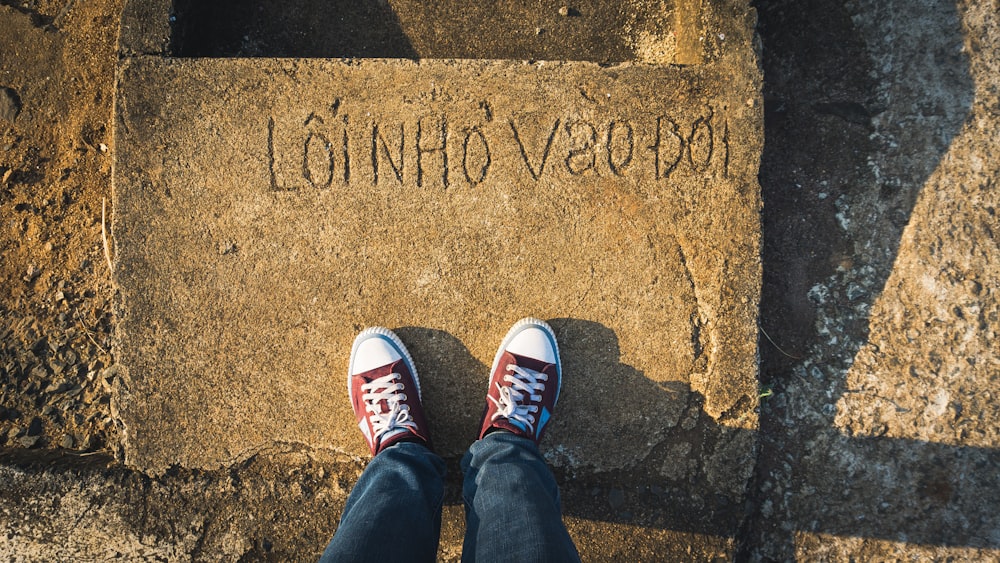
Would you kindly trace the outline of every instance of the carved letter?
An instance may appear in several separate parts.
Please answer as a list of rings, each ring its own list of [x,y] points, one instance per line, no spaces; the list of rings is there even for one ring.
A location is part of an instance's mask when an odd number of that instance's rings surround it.
[[[463,155],[462,164],[464,173],[467,180],[470,184],[474,186],[482,182],[486,178],[491,162],[491,155],[489,146],[485,136],[478,127],[473,127],[466,132],[463,144]],[[470,140],[474,134],[477,136],[484,152],[483,163],[479,169],[478,177],[474,178],[469,171]]]
[[[728,120],[724,120],[724,125],[722,141],[725,152],[723,174],[728,179],[729,175],[730,153],[729,140]]]
[[[684,153],[685,143],[678,131],[678,125],[668,117],[658,116],[656,124],[655,143],[648,147],[655,154],[655,180],[666,179],[674,170],[680,161]],[[669,129],[664,130],[664,123],[669,124]]]
[[[560,120],[556,119],[549,135],[542,153],[539,166],[537,171],[532,167],[525,148],[512,118],[509,123],[514,135],[515,140],[519,147],[521,155],[529,172],[533,179],[537,181],[542,174],[556,133],[560,124]]]
[[[393,159],[386,141],[380,133],[377,122],[372,127],[372,136],[371,155],[373,170],[373,184],[377,186],[379,179],[379,144],[386,157],[390,167],[399,183],[402,184],[403,179],[405,130],[404,124],[400,123],[399,127],[400,131],[399,140],[399,157],[398,166]]]
[[[440,145],[426,148],[421,145],[423,130],[423,125],[419,119],[417,123],[416,146],[417,170],[417,187],[423,187],[423,163],[422,156],[426,153],[440,152],[443,161],[441,178],[443,187],[447,190],[448,184],[448,173],[449,169],[448,164],[447,143],[448,133],[446,116],[442,115],[440,121]]]
[[[331,149],[331,144],[326,136],[321,133],[315,132],[309,132],[304,143],[302,166],[302,170],[303,176],[312,187],[317,188],[328,188],[332,182],[334,171],[334,161]],[[313,146],[318,144],[317,150],[323,155],[320,158],[321,169],[325,171],[326,177],[322,183],[317,183],[314,178],[312,167],[313,164],[311,155],[315,152]],[[313,143],[314,139],[319,143]]]
[[[701,173],[707,169],[713,154],[714,146],[713,133],[711,123],[712,116],[711,113],[706,117],[699,117],[692,126],[691,133],[688,139],[687,146],[687,150],[688,160],[693,170]]]
[[[348,129],[349,119],[348,115],[344,115],[342,118],[344,125],[342,140],[343,170],[343,180],[345,184],[350,183],[350,162]]]
[[[596,152],[595,148],[597,135],[595,127],[587,121],[577,121],[566,124],[565,129],[571,144],[571,147],[565,160],[566,169],[572,174],[578,176],[589,170],[594,170],[596,162]],[[573,129],[583,130],[583,146],[573,147],[574,136]]]
[[[268,167],[270,182],[270,187],[271,191],[281,191],[277,184],[275,169],[274,142],[273,143],[274,125],[274,118],[269,116],[268,121],[267,147],[268,161]]]
[[[625,168],[630,165],[633,158],[634,148],[635,144],[633,126],[627,121],[621,122],[614,120],[609,123],[606,146],[607,154],[607,161],[612,173],[618,176],[623,176]],[[625,131],[623,141],[627,147],[627,154],[622,158],[616,161],[615,156],[615,132],[618,127],[623,127]]]

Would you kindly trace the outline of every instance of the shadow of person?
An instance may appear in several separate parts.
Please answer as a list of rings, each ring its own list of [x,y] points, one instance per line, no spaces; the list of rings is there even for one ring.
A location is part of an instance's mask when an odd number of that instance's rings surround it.
[[[654,382],[630,365],[621,363],[618,340],[613,330],[597,322],[565,318],[550,321],[559,342],[564,375],[563,384],[557,411],[548,431],[547,457],[556,464],[580,470],[603,471],[630,468],[639,460],[648,456],[654,445],[663,441],[672,428],[677,427],[688,406],[689,399],[686,385],[681,381]]]
[[[683,381],[656,382],[621,360],[617,333],[600,323],[572,318],[550,319],[559,342],[564,374],[560,400],[541,449],[559,481],[565,516],[600,522],[624,523],[643,528],[737,538],[744,515],[744,493],[754,467],[755,432],[721,426],[703,411],[704,397]],[[1000,475],[991,469],[1000,465],[1000,451],[898,439],[847,436],[837,430],[832,426],[813,432],[810,448],[785,457],[797,464],[826,467],[827,479],[806,473],[793,490],[810,490],[794,503],[809,507],[813,499],[827,507],[823,512],[812,512],[812,532],[898,539],[902,535],[914,542],[994,548],[1000,546],[1000,537],[989,526],[1000,489]],[[457,461],[475,438],[483,408],[489,367],[474,357],[461,341],[445,331],[419,327],[396,328],[415,359],[436,447],[449,464],[447,505],[460,506],[461,475]],[[918,497],[927,519],[911,518],[913,497]],[[966,522],[962,529],[940,523],[954,521]],[[878,495],[861,494],[875,485],[881,490]],[[871,524],[875,519],[889,524],[883,528]]]
[[[559,479],[565,515],[597,521],[628,523],[635,526],[734,537],[742,512],[743,495],[753,465],[754,433],[720,426],[703,410],[704,397],[691,389],[680,373],[676,381],[655,382],[635,368],[621,361],[618,337],[614,331],[601,323],[571,318],[549,320],[558,338],[563,369],[563,384],[558,405],[540,448]],[[447,504],[460,504],[461,476],[457,462],[476,437],[484,406],[490,367],[475,358],[461,341],[445,331],[412,326],[395,329],[413,356],[421,382],[423,399],[436,449],[449,465]],[[593,491],[616,492],[610,502]]]
[[[690,388],[685,374],[677,374],[678,380],[658,382],[649,379],[644,373],[621,361],[617,333],[600,323],[570,317],[550,320],[559,342],[564,372],[562,394],[548,434],[543,443],[543,452],[560,476],[566,515],[671,530],[734,537],[741,518],[744,492],[753,467],[755,433],[721,426],[703,410],[704,396]],[[617,491],[607,500],[595,498],[594,491]]]
[[[475,439],[485,403],[489,368],[474,357],[462,342],[447,332],[428,328],[408,326],[395,329],[400,338],[405,342],[415,362],[422,390],[422,398],[436,451],[445,458],[460,457]]]

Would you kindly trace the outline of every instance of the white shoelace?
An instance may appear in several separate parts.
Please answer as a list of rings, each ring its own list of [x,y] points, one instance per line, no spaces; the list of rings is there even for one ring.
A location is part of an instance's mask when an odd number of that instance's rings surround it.
[[[409,411],[409,406],[403,402],[407,398],[405,393],[400,393],[404,388],[403,384],[399,382],[400,373],[392,373],[361,385],[362,397],[370,416],[373,432],[373,439],[377,440],[388,432],[406,429],[416,432],[416,424]],[[388,411],[383,411],[383,400],[388,407]]]
[[[539,409],[537,404],[521,404],[527,400],[538,402],[542,399],[541,393],[545,390],[545,382],[548,378],[547,374],[512,364],[507,364],[506,370],[513,373],[504,376],[504,382],[511,383],[509,387],[503,386],[498,382],[499,399],[495,399],[491,396],[487,397],[496,405],[498,410],[490,419],[505,418],[523,424],[530,433],[534,433],[535,415]]]

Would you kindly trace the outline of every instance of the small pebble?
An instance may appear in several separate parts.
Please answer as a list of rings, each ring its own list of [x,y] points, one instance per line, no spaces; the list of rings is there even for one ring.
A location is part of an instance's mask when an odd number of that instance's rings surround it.
[[[40,441],[40,436],[23,436],[18,440],[22,447],[27,448],[31,448],[35,446]]]
[[[74,440],[72,436],[68,435],[64,435],[61,440],[60,445],[63,449],[72,449],[74,445]]]
[[[4,87],[0,89],[0,118],[10,122],[14,122],[22,108],[21,100],[16,92],[9,88]]]
[[[971,293],[975,295],[979,295],[982,290],[982,285],[974,280],[966,280],[964,284],[967,290]]]
[[[25,281],[30,283],[32,281],[40,274],[41,270],[36,266],[32,264],[28,266],[26,270],[26,274],[23,279]]]
[[[558,12],[560,16],[564,16],[565,17],[570,15],[570,9],[568,6],[564,5],[559,8]]]
[[[62,381],[58,383],[52,383],[45,388],[44,392],[48,394],[53,394],[62,393],[72,388],[73,384],[68,381]]]
[[[117,365],[113,365],[104,370],[102,374],[102,378],[107,381],[112,381],[118,374],[119,369]]]
[[[29,424],[29,426],[26,432],[26,436],[36,436],[41,434],[42,430],[42,421],[39,417],[34,417]]]
[[[846,291],[847,296],[849,300],[854,301],[866,295],[866,292],[863,287],[854,283],[850,283]]]

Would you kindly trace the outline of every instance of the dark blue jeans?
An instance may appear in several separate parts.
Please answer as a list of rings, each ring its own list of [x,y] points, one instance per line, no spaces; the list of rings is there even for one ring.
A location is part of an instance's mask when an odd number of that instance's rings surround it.
[[[562,522],[558,488],[554,478],[533,442],[506,432],[494,432],[472,444],[462,461],[464,476],[463,492],[467,524],[462,561],[516,561],[520,562],[579,561],[579,555]],[[421,444],[404,442],[393,445],[373,458],[350,494],[337,531],[321,558],[321,562],[360,562],[435,561],[440,534],[445,468],[442,459]]]

